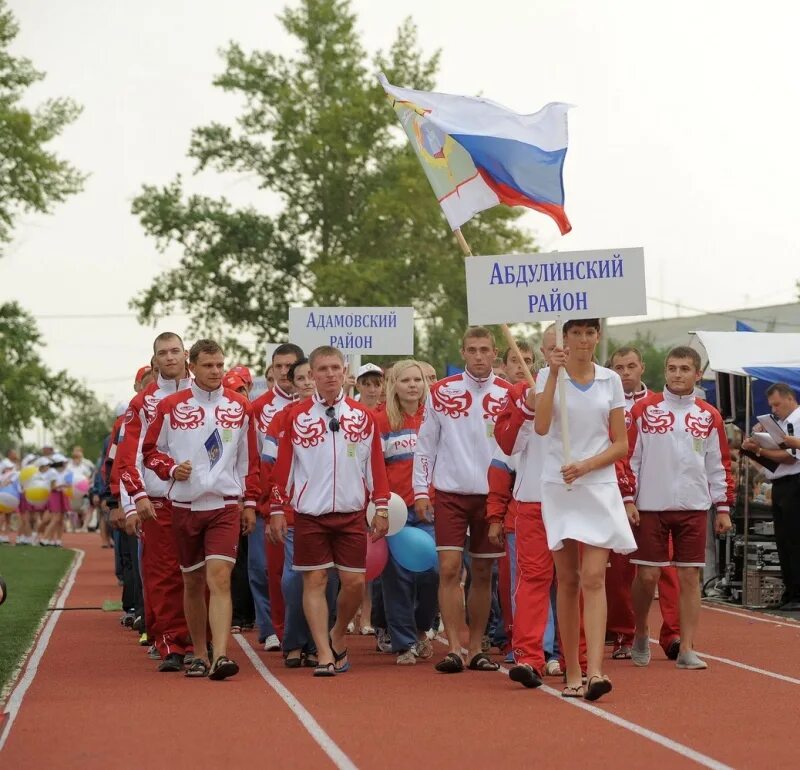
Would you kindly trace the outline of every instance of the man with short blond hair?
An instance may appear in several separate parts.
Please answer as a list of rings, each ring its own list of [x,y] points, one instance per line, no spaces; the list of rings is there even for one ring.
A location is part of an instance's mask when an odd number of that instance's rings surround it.
[[[303,573],[303,608],[318,654],[314,676],[332,676],[346,672],[350,666],[344,641],[348,623],[352,620],[363,598],[365,583],[367,538],[365,511],[370,493],[377,509],[372,524],[372,540],[383,537],[388,529],[388,506],[389,490],[380,438],[371,411],[344,395],[345,367],[342,352],[328,345],[313,350],[308,360],[315,385],[314,394],[289,408],[285,418],[285,430],[280,438],[275,469],[271,529],[280,538],[286,529],[284,507],[289,504],[295,512],[293,569]],[[326,594],[328,571],[332,566],[337,569],[341,583],[335,623],[329,634],[329,608]]]
[[[492,334],[486,327],[475,326],[467,329],[462,340],[461,353],[465,363],[464,372],[441,380],[432,387],[428,397],[414,457],[413,480],[416,512],[419,520],[431,520],[433,511],[429,488],[435,488],[436,512],[434,523],[440,575],[439,603],[451,652],[435,666],[441,673],[457,673],[464,670],[460,635],[465,620],[460,581],[463,557],[469,529],[469,551],[471,558],[471,582],[468,600],[469,630],[468,668],[478,671],[495,671],[499,668],[481,649],[491,603],[491,581],[493,562],[504,554],[503,548],[490,542],[486,517],[487,475],[496,445],[494,434],[495,420],[506,402],[509,384],[491,371],[498,352]]]
[[[168,507],[172,512],[172,528],[177,544],[184,587],[183,606],[196,654],[186,674],[191,677],[208,677],[213,680],[225,679],[237,673],[238,665],[226,656],[232,617],[231,575],[236,559],[240,532],[249,535],[255,524],[255,508],[259,493],[259,468],[255,429],[251,406],[244,396],[223,387],[224,353],[214,340],[203,339],[194,344],[189,353],[189,365],[194,378],[189,387],[162,400],[144,438],[142,449],[145,467],[168,485]],[[209,661],[206,641],[208,625],[212,633],[213,659]],[[211,597],[206,608],[206,587]],[[144,490],[135,490],[135,499]]]

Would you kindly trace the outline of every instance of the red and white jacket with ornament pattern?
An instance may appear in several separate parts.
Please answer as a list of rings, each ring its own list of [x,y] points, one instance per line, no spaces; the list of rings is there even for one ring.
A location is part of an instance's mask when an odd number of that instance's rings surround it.
[[[496,420],[507,400],[510,384],[492,374],[486,379],[475,378],[466,371],[437,382],[432,387],[426,403],[423,421],[419,432],[414,459],[413,485],[416,498],[426,497],[431,483],[436,490],[461,494],[488,494],[487,474],[496,446],[494,433]]]
[[[255,424],[250,403],[242,395],[223,387],[209,393],[193,383],[191,387],[161,401],[145,436],[142,449],[144,466],[170,485],[166,496],[174,502],[188,505],[197,510],[210,510],[224,507],[234,501],[243,500],[245,507],[255,507],[260,491],[258,454]],[[174,480],[175,466],[187,460],[192,462],[191,477],[185,481]],[[134,499],[144,491],[137,489]]]
[[[273,510],[280,512],[282,507],[289,503],[296,513],[317,516],[333,513],[349,513],[365,510],[370,495],[377,506],[388,505],[389,489],[380,437],[373,413],[341,392],[333,404],[328,404],[317,394],[288,407],[282,416],[282,432],[279,439],[277,457],[273,473]]]

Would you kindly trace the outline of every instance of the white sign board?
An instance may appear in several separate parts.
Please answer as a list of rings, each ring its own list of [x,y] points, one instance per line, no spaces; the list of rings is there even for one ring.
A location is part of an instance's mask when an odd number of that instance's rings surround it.
[[[412,307],[304,307],[289,309],[289,340],[302,347],[307,355],[315,348],[324,345],[334,346],[347,355],[356,354],[371,355],[412,355],[414,344],[414,312]]]
[[[465,258],[469,323],[473,325],[545,321],[575,318],[603,318],[647,314],[643,248],[625,248],[604,250],[473,257]]]

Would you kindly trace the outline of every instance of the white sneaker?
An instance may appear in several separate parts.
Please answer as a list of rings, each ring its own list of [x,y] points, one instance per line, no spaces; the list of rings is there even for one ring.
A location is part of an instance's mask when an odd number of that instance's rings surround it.
[[[279,640],[276,634],[272,634],[265,639],[264,646],[264,650],[270,652],[281,651],[281,645]]]
[[[10,542],[10,538],[4,535],[0,535],[0,544],[9,544]]]
[[[633,643],[631,647],[631,659],[634,665],[642,667],[649,665],[651,658],[649,639],[646,635],[645,637],[634,637]]]
[[[692,650],[688,652],[679,654],[677,659],[676,666],[678,669],[691,670],[704,670],[708,668],[707,664]]]
[[[417,641],[412,649],[419,658],[423,659],[430,659],[433,655],[433,646],[431,640],[427,639]]]
[[[413,648],[412,648],[398,655],[396,660],[396,664],[405,666],[408,665],[415,665],[417,656]]]
[[[545,674],[548,676],[558,677],[563,675],[563,673],[558,659],[553,658],[546,663],[545,670]]]

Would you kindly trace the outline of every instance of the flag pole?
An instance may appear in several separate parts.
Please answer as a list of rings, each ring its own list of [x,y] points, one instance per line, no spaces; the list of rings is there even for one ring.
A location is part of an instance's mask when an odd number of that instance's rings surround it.
[[[571,463],[571,448],[569,432],[569,428],[568,411],[566,407],[566,373],[564,367],[560,367],[558,374],[557,385],[560,408],[560,418],[563,450],[564,464],[567,465]],[[556,345],[560,348],[564,348],[563,328],[563,324],[560,317],[558,317],[555,324],[556,338]],[[572,485],[567,484],[567,488],[570,489]]]
[[[501,324],[501,330],[509,347],[520,363],[522,364],[526,379],[530,387],[535,389],[535,381],[532,373],[528,367],[524,365],[524,360],[516,342],[507,324]],[[456,228],[453,232],[457,241],[465,256],[474,256],[474,255],[460,228]]]

